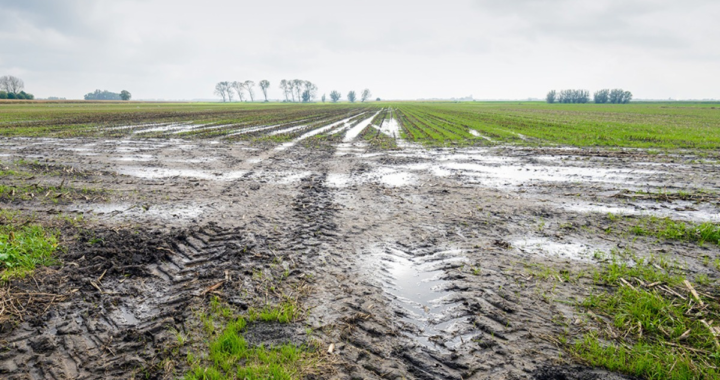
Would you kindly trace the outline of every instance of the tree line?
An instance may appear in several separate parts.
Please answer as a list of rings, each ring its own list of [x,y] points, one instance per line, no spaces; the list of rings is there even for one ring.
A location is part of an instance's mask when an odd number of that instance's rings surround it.
[[[217,83],[215,87],[215,94],[222,97],[223,102],[229,101],[232,102],[236,94],[240,102],[245,101],[246,92],[251,102],[255,102],[255,90],[254,92],[255,82],[250,80],[245,81],[222,81]],[[270,82],[266,80],[261,80],[259,83],[260,88],[264,96],[265,102],[267,102],[267,90],[270,86]]]
[[[123,90],[119,93],[115,93],[105,90],[100,90],[98,89],[93,92],[84,95],[84,100],[120,100],[127,101],[131,99],[131,94],[128,90]]]
[[[552,89],[546,96],[546,102],[551,104],[554,103],[588,103],[590,100],[590,93],[586,90],[562,90],[559,93]],[[621,89],[615,89],[611,90],[607,89],[603,89],[593,93],[593,102],[599,104],[605,103],[620,104],[626,104],[630,102],[632,98],[632,93]]]
[[[35,95],[24,92],[24,83],[21,79],[14,76],[2,76],[0,79],[0,99],[20,99],[33,100]]]
[[[282,91],[284,96],[283,102],[297,102],[308,103],[316,100],[318,88],[315,84],[310,81],[299,79],[284,79],[280,81],[279,87]],[[255,82],[249,80],[245,81],[221,81],[216,84],[214,94],[221,97],[224,102],[232,102],[236,96],[240,102],[245,101],[247,96],[251,102],[255,102]],[[267,80],[260,80],[259,85],[264,98],[264,102],[268,102],[267,91],[271,83]],[[330,100],[334,103],[338,102],[343,97],[339,92],[334,90],[330,94]],[[360,100],[363,102],[369,100],[372,95],[369,89],[365,89],[361,94]],[[347,100],[354,103],[357,99],[356,91],[350,91],[347,95]],[[327,95],[323,94],[320,99],[324,104]]]

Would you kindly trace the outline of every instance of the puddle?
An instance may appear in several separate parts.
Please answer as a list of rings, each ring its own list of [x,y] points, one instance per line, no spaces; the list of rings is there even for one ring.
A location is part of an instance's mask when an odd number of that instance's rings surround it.
[[[154,179],[176,177],[185,177],[218,181],[230,181],[238,179],[245,175],[248,171],[242,170],[225,172],[197,170],[195,169],[176,169],[149,167],[121,167],[116,170],[120,174],[147,179]]]
[[[392,172],[394,173],[382,174],[379,180],[382,184],[393,187],[399,187],[411,185],[415,183],[417,178],[416,176],[410,173],[402,172]]]
[[[473,136],[482,138],[490,142],[495,142],[492,139],[479,133],[479,132],[473,129],[469,129],[468,132]]]
[[[463,264],[465,260],[460,250],[450,250],[437,252],[422,256],[413,256],[396,248],[386,247],[369,258],[375,273],[394,306],[400,309],[400,320],[413,331],[410,335],[418,344],[430,348],[454,348],[462,342],[473,338],[466,333],[467,328],[459,310],[462,306],[460,302],[453,300],[453,293],[447,290],[451,284],[445,280],[445,267]]]
[[[355,139],[360,133],[364,129],[369,125],[370,125],[373,119],[379,112],[362,121],[347,131],[343,140],[343,142],[349,142]]]
[[[151,123],[147,124],[127,125],[112,127],[98,127],[98,129],[100,129],[104,131],[112,131],[130,129],[138,128],[153,127],[158,126],[167,125],[170,123]]]
[[[364,183],[375,183],[390,187],[400,187],[413,185],[418,182],[418,178],[415,174],[404,171],[400,171],[387,167],[382,167],[368,173],[352,175],[337,173],[329,173],[326,179],[327,186],[338,188],[342,188],[352,185],[356,185]]]
[[[342,156],[354,154],[357,155],[364,153],[365,151],[364,142],[357,142],[355,143],[341,143],[337,145],[336,150],[334,154],[337,156]]]
[[[135,155],[131,156],[127,156],[114,158],[113,160],[117,161],[126,162],[144,162],[151,161],[155,158],[151,155]]]
[[[589,262],[593,254],[599,247],[576,242],[556,242],[549,239],[541,237],[528,237],[511,241],[511,245],[522,252],[540,256],[552,256],[580,261]]]
[[[109,313],[110,318],[118,325],[125,326],[132,326],[136,325],[141,322],[136,318],[134,314],[128,310],[123,306],[119,306]]]
[[[355,115],[350,117],[334,123],[318,128],[312,130],[302,135],[294,140],[290,142],[284,143],[279,146],[274,149],[280,151],[293,146],[298,142],[308,138],[324,132],[339,126],[346,124],[347,121],[358,115]]]
[[[133,134],[141,134],[157,132],[175,132],[179,131],[181,132],[192,129],[207,125],[208,124],[204,124],[196,125],[191,123],[193,122],[187,122],[183,123],[177,123],[166,125],[159,126],[151,128],[138,130],[133,131]]]
[[[558,206],[567,211],[582,213],[596,213],[611,214],[634,216],[651,216],[696,222],[720,222],[720,210],[716,209],[700,209],[692,208],[688,211],[688,202],[677,202],[673,203],[667,202],[659,203],[651,202],[639,202],[626,206],[621,206],[610,204],[583,202],[574,202]],[[699,207],[696,204],[692,207]]]
[[[292,132],[307,127],[307,125],[297,125],[299,126],[295,126],[271,132],[267,135],[271,136],[286,133]]]
[[[217,157],[203,157],[201,158],[192,158],[182,159],[184,158],[178,159],[169,159],[163,161],[167,162],[186,163],[206,163],[218,161],[220,159]]]
[[[207,124],[199,124],[201,125],[196,125],[186,128],[172,132],[172,134],[179,134],[187,132],[205,132],[213,130],[222,129],[234,126],[238,126],[241,124],[223,124],[219,125]]]
[[[299,182],[303,179],[313,174],[312,172],[308,171],[295,172],[287,171],[255,171],[253,175],[249,177],[249,178],[265,182],[269,182],[277,184],[294,184]]]
[[[121,203],[111,203],[109,204],[96,204],[72,208],[69,211],[88,213],[92,213],[99,216],[122,219],[131,219],[135,220],[140,219],[187,220],[194,219],[203,214],[203,206],[192,204],[176,204],[170,205],[164,204],[148,205],[146,208],[139,204]]]
[[[250,127],[237,130],[233,130],[233,131],[224,137],[229,137],[244,134],[266,130],[278,127],[289,124],[290,123],[284,123],[282,124],[271,125],[267,126],[267,125],[262,126]],[[304,119],[294,123],[298,123],[308,120]]]
[[[389,119],[385,119],[380,127],[380,131],[384,133],[393,138],[398,139],[400,135],[400,128],[398,123],[396,119],[391,118]]]
[[[350,182],[350,176],[346,174],[336,173],[328,173],[325,183],[328,187],[338,188],[347,187]]]

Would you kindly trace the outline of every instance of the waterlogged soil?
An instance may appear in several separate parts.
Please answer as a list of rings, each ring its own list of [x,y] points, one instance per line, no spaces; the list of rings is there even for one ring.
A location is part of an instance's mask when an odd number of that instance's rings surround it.
[[[396,151],[372,151],[360,139],[329,143],[330,149],[314,149],[303,144],[278,146],[204,140],[100,139],[0,139],[0,161],[9,166],[22,159],[33,178],[1,177],[3,182],[100,189],[105,196],[51,204],[33,199],[2,203],[3,209],[28,213],[47,223],[60,216],[83,217],[80,224],[63,228],[66,249],[59,254],[60,265],[38,270],[34,277],[9,283],[5,296],[22,314],[1,320],[0,375],[10,379],[179,377],[189,368],[184,356],[204,343],[192,339],[199,312],[213,295],[239,312],[281,301],[280,293],[293,294],[305,312],[293,324],[257,324],[249,327],[248,340],[253,344],[303,343],[317,341],[332,367],[323,378],[352,379],[621,379],[626,377],[582,366],[558,346],[559,336],[578,337],[587,330],[582,312],[572,305],[591,292],[591,278],[570,282],[539,274],[549,267],[556,273],[587,273],[598,267],[598,252],[630,249],[641,255],[665,255],[694,273],[718,279],[717,270],[702,265],[703,258],[720,259],[720,250],[716,245],[660,240],[626,233],[639,217],[656,216],[691,222],[720,221],[717,168],[691,153],[667,155],[634,150],[496,148],[428,149],[403,142]],[[692,197],[652,196],[681,190],[698,196]],[[183,344],[176,335],[192,337]]]

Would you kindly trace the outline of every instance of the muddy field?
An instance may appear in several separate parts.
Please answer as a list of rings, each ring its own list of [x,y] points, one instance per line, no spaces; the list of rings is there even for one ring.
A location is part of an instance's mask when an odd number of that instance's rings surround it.
[[[636,150],[509,147],[426,148],[401,141],[397,150],[378,150],[357,138],[358,130],[319,148],[296,141],[280,144],[199,140],[118,138],[7,138],[0,141],[0,161],[8,164],[23,159],[32,175],[24,184],[94,190],[54,198],[40,192],[26,199],[3,198],[2,208],[35,215],[40,221],[72,220],[62,226],[67,249],[59,255],[63,264],[37,270],[35,276],[8,284],[4,298],[22,312],[2,324],[0,372],[4,378],[180,378],[188,369],[186,354],[203,343],[193,339],[199,311],[214,297],[238,311],[293,298],[304,312],[291,324],[253,324],[246,335],[253,344],[316,343],[327,365],[309,377],[347,379],[405,378],[416,379],[619,379],[623,376],[584,367],[562,351],[559,336],[577,336],[596,327],[573,304],[592,291],[589,277],[573,281],[539,275],[543,270],[574,275],[592,270],[599,262],[597,253],[629,248],[641,255],[664,254],[681,263],[691,274],[719,275],[700,261],[720,258],[718,245],[664,240],[622,232],[641,217],[656,216],[691,222],[720,222],[720,178],[715,164],[705,164],[692,153],[660,154]],[[3,185],[15,184],[22,180],[6,177]],[[661,195],[689,191],[690,197]],[[191,338],[179,344],[177,331]],[[394,126],[383,125],[389,135]]]

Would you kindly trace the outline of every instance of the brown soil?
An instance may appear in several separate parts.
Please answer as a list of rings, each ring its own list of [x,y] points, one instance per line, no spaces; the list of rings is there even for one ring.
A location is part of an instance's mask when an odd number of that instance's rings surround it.
[[[30,201],[5,203],[2,207],[36,215],[42,223],[52,223],[57,213],[85,218],[83,224],[65,227],[66,252],[60,254],[61,266],[39,269],[34,277],[9,283],[2,297],[22,313],[7,315],[1,326],[0,375],[10,379],[79,378],[180,377],[187,368],[183,358],[189,347],[179,347],[173,331],[187,331],[197,321],[197,311],[213,295],[240,311],[281,300],[283,291],[298,298],[306,312],[299,322],[287,325],[259,324],[251,326],[247,339],[255,344],[304,343],[307,328],[326,347],[334,343],[332,378],[499,379],[619,379],[623,376],[577,366],[557,345],[559,335],[579,336],[589,328],[572,304],[590,292],[591,279],[570,282],[541,279],[537,267],[577,273],[594,269],[593,251],[630,247],[641,255],[663,252],[685,263],[691,272],[718,278],[718,272],[701,265],[702,257],[720,258],[718,246],[664,241],[619,232],[633,220],[610,221],[607,212],[667,216],[695,221],[717,218],[717,204],[703,199],[630,199],[619,195],[637,190],[720,189],[713,166],[692,163],[692,157],[674,159],[682,170],[667,166],[667,155],[590,154],[584,150],[483,149],[429,150],[406,145],[399,151],[370,151],[364,143],[323,142],[323,150],[298,144],[282,148],[201,141],[69,139],[49,140],[3,139],[0,149],[3,159],[32,158],[44,163],[30,168],[41,186],[89,187],[108,191],[105,201],[79,201],[56,205]],[[281,284],[275,292],[267,284]]]

